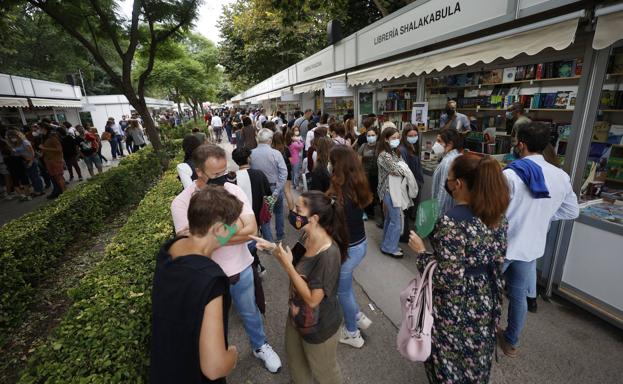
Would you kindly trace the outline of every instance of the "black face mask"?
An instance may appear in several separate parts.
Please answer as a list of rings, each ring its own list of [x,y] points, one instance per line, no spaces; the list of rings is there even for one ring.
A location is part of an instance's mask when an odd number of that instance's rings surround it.
[[[290,210],[288,219],[290,224],[297,230],[299,230],[308,224],[308,218],[305,216],[300,215],[293,211],[291,211]]]
[[[445,191],[452,197],[453,197],[453,193],[450,189],[448,184],[448,180],[446,180],[444,186]]]
[[[446,111],[447,116],[449,116],[449,117],[454,115],[455,111],[455,110],[450,108],[446,108],[446,109],[445,113]]]
[[[227,181],[227,175],[223,175],[216,178],[208,180],[208,184],[223,186]]]

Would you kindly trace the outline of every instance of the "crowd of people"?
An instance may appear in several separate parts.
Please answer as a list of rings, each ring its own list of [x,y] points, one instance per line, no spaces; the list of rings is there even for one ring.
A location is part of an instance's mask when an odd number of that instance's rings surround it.
[[[102,141],[110,141],[112,160],[124,157],[124,146],[128,154],[139,150],[145,146],[147,142],[140,120],[136,114],[129,119],[125,116],[116,124],[114,118],[109,118],[104,127],[104,133],[100,135],[97,129],[88,123],[83,126],[79,124],[73,125],[66,121],[61,123],[45,118],[31,125],[20,128],[0,127],[0,198],[7,200],[19,199],[21,201],[27,201],[46,194],[46,190],[52,188],[46,199],[54,199],[64,192],[67,185],[77,177],[77,181],[83,181],[83,175],[79,160],[84,161],[90,176],[103,171],[104,163],[110,163],[102,153]],[[64,176],[66,170],[69,177]]]
[[[153,382],[167,382],[169,378],[187,378],[187,382],[223,382],[235,366],[238,351],[227,340],[228,312],[231,301],[240,316],[253,351],[271,373],[280,372],[281,360],[266,338],[262,315],[266,309],[261,281],[266,271],[259,257],[275,257],[290,279],[288,317],[283,337],[290,374],[294,383],[342,383],[337,343],[360,349],[366,344],[361,332],[373,324],[360,309],[353,291],[353,274],[370,249],[364,221],[375,217],[383,231],[379,251],[392,259],[404,257],[403,242],[417,255],[417,267],[421,272],[430,260],[438,262],[433,278],[433,312],[432,351],[424,366],[430,383],[488,383],[496,344],[508,357],[517,357],[528,304],[536,285],[536,259],[543,255],[550,221],[574,219],[580,211],[567,174],[543,156],[549,142],[549,128],[526,120],[514,127],[516,159],[503,169],[495,158],[463,151],[464,119],[451,110],[431,152],[440,160],[431,185],[424,185],[418,127],[406,124],[400,132],[391,122],[380,122],[374,114],[365,118],[359,130],[351,113],[339,120],[327,114],[297,111],[288,121],[279,111],[268,117],[263,110],[237,111],[232,109],[215,112],[206,123],[216,129],[226,129],[228,140],[236,146],[231,156],[240,169],[232,173],[229,168],[226,150],[191,133],[184,140],[185,161],[177,167],[184,189],[170,205],[177,238],[166,243],[158,256],[154,280],[151,377]],[[441,211],[428,243],[411,230],[422,188],[429,188]],[[292,244],[283,244],[286,219],[299,238]],[[505,294],[509,301],[507,325],[502,327],[502,303]]]

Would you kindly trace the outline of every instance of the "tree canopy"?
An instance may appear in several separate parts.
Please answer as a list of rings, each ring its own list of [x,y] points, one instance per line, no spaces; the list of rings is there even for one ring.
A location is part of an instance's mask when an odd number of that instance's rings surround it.
[[[388,0],[238,0],[234,3],[224,7],[223,15],[218,25],[223,39],[219,46],[220,60],[230,78],[236,93],[277,73],[327,46],[326,28],[329,20],[336,20],[341,23],[344,38],[349,35],[413,1],[409,0],[392,1]]]

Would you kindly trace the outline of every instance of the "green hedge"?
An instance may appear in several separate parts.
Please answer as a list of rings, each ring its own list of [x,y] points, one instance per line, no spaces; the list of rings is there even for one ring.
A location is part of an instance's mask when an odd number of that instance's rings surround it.
[[[19,383],[140,383],[148,381],[149,347],[151,316],[151,288],[156,255],[162,243],[174,234],[170,212],[170,203],[181,190],[181,185],[174,170],[169,170],[155,187],[150,190],[107,248],[105,258],[85,276],[78,286],[69,292],[74,302],[50,339],[34,353],[20,379]]]
[[[160,174],[162,169],[159,158],[151,148],[148,147],[122,160],[118,166],[98,175],[68,191],[52,202],[46,204],[36,210],[8,223],[0,229],[0,343],[4,342],[10,329],[17,325],[27,314],[27,309],[36,299],[33,295],[33,288],[41,278],[53,269],[56,261],[64,252],[67,246],[77,238],[84,238],[89,236],[95,231],[102,228],[102,221],[109,215],[129,205],[138,203]]]

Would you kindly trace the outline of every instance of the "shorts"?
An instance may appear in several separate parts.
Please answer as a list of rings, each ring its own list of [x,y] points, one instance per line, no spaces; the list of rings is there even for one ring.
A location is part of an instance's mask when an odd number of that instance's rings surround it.
[[[98,154],[99,153],[95,153],[91,155],[83,158],[84,161],[87,166],[88,169],[92,169],[94,164],[98,169],[102,169],[102,163],[101,159]]]

